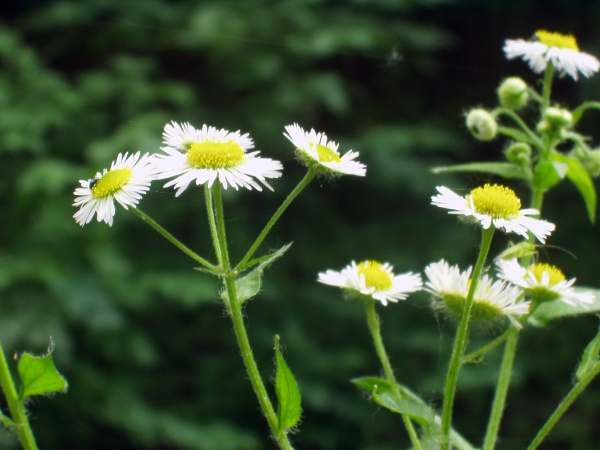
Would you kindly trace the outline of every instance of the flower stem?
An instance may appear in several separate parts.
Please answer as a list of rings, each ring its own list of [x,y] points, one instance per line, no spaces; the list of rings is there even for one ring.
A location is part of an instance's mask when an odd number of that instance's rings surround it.
[[[495,228],[492,226],[482,230],[482,241],[477,262],[474,269],[462,317],[457,331],[447,375],[444,392],[444,396],[442,416],[442,433],[444,440],[441,445],[442,450],[450,450],[450,444],[449,437],[451,428],[453,405],[459,373],[462,363],[462,359],[467,344],[471,310],[475,291],[479,282],[491,243]]]
[[[552,62],[548,61],[544,76],[542,88],[542,116],[545,111],[550,105],[550,100],[552,81],[553,81],[554,69]]]
[[[220,252],[219,260],[222,264],[225,272],[224,279],[225,288],[229,299],[228,310],[231,316],[236,338],[247,373],[256,396],[276,442],[281,450],[293,450],[285,432],[278,433],[278,419],[270,400],[256,364],[247,334],[239,301],[235,282],[237,273],[231,269],[225,230],[225,225],[220,183],[216,182],[212,187],[212,197],[214,197],[214,210],[212,200],[207,205],[209,216],[217,221],[211,225],[211,230],[216,230],[216,235],[213,240],[215,250]],[[211,196],[209,191],[207,198]]]
[[[250,259],[258,248],[270,230],[286,209],[300,192],[306,187],[316,174],[315,170],[313,168],[309,168],[307,173],[285,200],[267,223],[257,238],[243,258],[237,265],[234,270],[240,271],[246,268],[245,265]]]
[[[380,326],[380,321],[375,309],[375,301],[369,298],[364,301],[367,318],[367,323],[378,355],[388,382],[391,386],[395,395],[398,400],[402,400],[403,397],[398,388],[394,374],[386,351],[382,340]],[[422,448],[412,422],[410,418],[404,414],[401,415],[413,446],[414,450],[421,450]]]
[[[531,443],[527,448],[527,450],[535,450],[542,442],[570,406],[600,372],[600,363],[596,363],[594,367],[583,377],[575,384],[571,390],[558,406],[554,412],[540,430]]]
[[[513,333],[517,332],[517,330],[514,326],[510,326],[503,334],[499,336],[490,343],[467,355],[462,358],[461,364],[465,365],[471,363],[478,362],[478,359],[494,348],[503,343]]]
[[[19,397],[17,393],[3,349],[0,343],[0,384],[4,393],[12,418],[13,428],[17,435],[23,449],[28,450],[37,450],[38,448],[26,414],[23,402],[19,400]],[[6,421],[2,421],[6,424]]]
[[[219,265],[222,269],[226,269],[223,262],[223,250],[222,250],[218,233],[215,216],[215,212],[213,204],[213,193],[210,187],[205,183],[205,202],[211,235],[215,252],[216,253]],[[218,181],[216,184],[219,185]]]

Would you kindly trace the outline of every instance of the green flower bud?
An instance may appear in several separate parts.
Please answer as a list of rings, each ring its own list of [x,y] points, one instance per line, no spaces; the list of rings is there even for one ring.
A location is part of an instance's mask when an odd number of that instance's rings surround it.
[[[512,145],[506,149],[504,153],[508,160],[517,164],[521,166],[528,167],[530,162],[531,153],[532,151],[530,145],[521,142],[517,142]]]
[[[525,81],[518,77],[510,77],[503,81],[499,87],[497,92],[501,106],[514,110],[519,110],[529,101],[529,93],[527,89],[527,85]]]
[[[556,107],[548,107],[544,113],[544,118],[554,129],[565,128],[570,128],[573,123],[573,118],[571,112],[565,109],[560,108]]]
[[[475,138],[482,141],[488,141],[493,139],[497,133],[497,123],[494,117],[487,111],[483,109],[472,109],[467,115],[466,124],[469,129]]]

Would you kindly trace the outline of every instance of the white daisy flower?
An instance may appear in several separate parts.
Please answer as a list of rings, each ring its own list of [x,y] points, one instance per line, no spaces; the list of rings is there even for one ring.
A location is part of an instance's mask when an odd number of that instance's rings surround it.
[[[369,296],[385,305],[388,301],[393,302],[405,299],[409,293],[417,291],[421,289],[422,285],[420,274],[414,274],[411,272],[400,275],[394,275],[392,266],[387,263],[383,264],[372,260],[368,260],[357,264],[354,261],[340,272],[329,270],[324,273],[319,273],[318,281],[330,285],[359,292],[361,294]]]
[[[555,225],[546,221],[533,218],[528,216],[536,215],[540,212],[535,209],[521,209],[521,203],[512,189],[499,185],[484,184],[484,186],[474,189],[464,197],[460,196],[448,188],[441,186],[436,188],[440,194],[432,197],[432,204],[450,210],[450,214],[461,214],[480,223],[483,228],[487,229],[492,225],[496,228],[502,229],[506,232],[513,232],[528,238],[528,231],[532,233],[540,242],[544,243],[546,238],[555,229]]]
[[[318,133],[313,129],[308,133],[296,123],[285,127],[287,132],[283,135],[290,140],[296,147],[298,155],[306,165],[318,168],[323,172],[334,175],[340,175],[345,174],[363,176],[366,174],[366,166],[354,160],[358,157],[359,153],[350,150],[341,157],[338,151],[338,144],[333,141],[328,141],[325,133]]]
[[[516,258],[508,260],[501,259],[496,262],[499,271],[498,276],[523,289],[526,296],[532,300],[535,304],[539,304],[543,302],[555,300],[560,300],[571,306],[580,306],[587,309],[589,304],[593,303],[595,296],[590,292],[578,292],[572,287],[577,278],[567,280],[563,273],[555,266],[544,263],[538,263],[526,268],[521,266]]]
[[[76,197],[73,206],[81,207],[74,215],[76,222],[82,226],[90,222],[95,213],[99,222],[103,221],[112,226],[115,210],[114,199],[126,209],[130,206],[135,207],[144,193],[148,191],[154,176],[153,156],[145,153],[140,159],[140,151],[133,155],[119,154],[116,160],[111,165],[110,169],[104,169],[102,173],[98,172],[92,180],[80,180],[81,187],[75,189],[74,193]]]
[[[539,29],[529,41],[521,39],[505,41],[504,51],[508,60],[519,57],[526,61],[534,72],[540,73],[545,70],[549,61],[561,75],[568,74],[577,82],[579,72],[587,78],[592,75],[600,69],[600,62],[596,57],[580,51],[575,38],[571,35],[564,35]]]
[[[514,326],[520,329],[521,325],[515,317],[528,313],[530,302],[518,301],[522,293],[520,289],[504,281],[494,280],[486,275],[483,275],[475,290],[470,317],[474,320],[485,321],[493,320],[502,315],[507,316]],[[442,260],[426,267],[425,272],[429,280],[425,284],[428,291],[441,298],[445,305],[453,315],[459,318],[462,317],[470,286],[472,268],[470,267],[462,273],[457,265],[451,267],[446,261]]]
[[[184,192],[193,180],[198,185],[207,183],[210,188],[217,178],[226,190],[230,184],[236,191],[239,186],[249,189],[263,190],[256,180],[260,181],[263,185],[272,190],[271,186],[264,180],[268,178],[277,178],[281,176],[282,165],[279,161],[258,157],[259,151],[246,153],[255,146],[248,134],[241,135],[239,131],[233,132],[203,125],[202,129],[196,129],[188,123],[180,124],[173,122],[165,126],[163,134],[163,142],[166,146],[161,148],[165,153],[156,156],[157,178],[162,179],[177,177],[167,183],[165,187],[175,186],[177,196]]]

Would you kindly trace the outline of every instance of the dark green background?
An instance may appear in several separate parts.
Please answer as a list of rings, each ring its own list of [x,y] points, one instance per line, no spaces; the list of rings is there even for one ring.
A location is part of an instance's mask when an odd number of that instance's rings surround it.
[[[282,160],[285,175],[272,183],[276,192],[226,192],[227,229],[234,259],[239,258],[273,212],[304,173],[282,131],[291,122],[325,131],[345,149],[355,149],[368,167],[367,176],[317,180],[294,202],[266,240],[263,252],[295,241],[288,253],[265,272],[263,292],[245,307],[250,336],[264,379],[273,379],[273,335],[279,334],[303,395],[303,422],[292,439],[297,449],[393,449],[409,447],[400,419],[372,403],[348,381],[352,378],[380,373],[360,304],[343,300],[339,291],[316,282],[318,271],[342,268],[353,259],[373,258],[392,263],[397,272],[417,271],[442,258],[466,268],[476,256],[479,234],[429,203],[440,183],[462,192],[492,179],[484,176],[434,176],[428,169],[439,165],[500,158],[504,142],[477,143],[469,136],[463,122],[468,107],[495,105],[495,88],[504,76],[520,75],[533,85],[536,78],[523,61],[506,61],[501,49],[505,38],[527,38],[540,27],[576,35],[583,50],[600,56],[600,4],[592,1],[453,1],[446,0],[246,1],[87,0],[75,2],[30,0],[3,7],[0,35],[0,337],[8,356],[25,350],[43,354],[52,335],[56,365],[70,382],[69,393],[30,401],[30,418],[41,449],[168,449],[245,450],[274,448],[245,374],[229,322],[218,300],[218,282],[192,270],[194,264],[128,211],[118,208],[113,228],[94,222],[82,228],[75,223],[72,190],[111,162],[119,152],[158,152],[163,125],[172,119],[250,133],[263,156]],[[522,333],[498,449],[524,449],[569,387],[581,352],[598,327],[594,317],[565,320]],[[398,378],[439,408],[454,323],[430,309],[430,296],[421,293],[381,310],[384,337]],[[543,217],[559,225],[542,254],[582,284],[597,287],[599,237],[575,188],[563,183],[548,196]],[[179,198],[156,182],[139,206],[204,257],[212,258],[201,189],[189,189]],[[456,407],[456,427],[475,444],[481,445],[500,353],[496,350],[483,365],[462,371]],[[569,411],[545,444],[545,449],[596,449],[600,440],[600,390],[596,381]],[[570,78],[555,81],[555,100],[567,108],[600,96],[600,76],[574,83]],[[599,114],[592,112],[581,122],[582,132],[597,136]],[[477,330],[471,343],[481,345],[502,329],[498,326]],[[498,234],[493,255],[517,237]],[[11,433],[0,432],[0,448],[15,448]],[[528,202],[526,187],[514,182],[510,185]]]

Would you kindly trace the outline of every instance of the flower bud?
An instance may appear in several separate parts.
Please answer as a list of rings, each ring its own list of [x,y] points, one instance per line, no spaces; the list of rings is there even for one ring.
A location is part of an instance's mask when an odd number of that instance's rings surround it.
[[[532,151],[530,145],[520,142],[518,142],[513,144],[504,151],[505,155],[509,161],[513,162],[523,167],[528,167],[530,162],[531,153]]]
[[[519,110],[529,101],[529,93],[527,89],[527,85],[525,81],[518,77],[510,77],[503,81],[499,87],[497,92],[501,106],[514,110]]]
[[[472,109],[467,115],[466,123],[468,128],[476,139],[483,141],[488,141],[493,139],[497,133],[497,123],[494,117],[487,111],[483,109]]]
[[[544,113],[544,119],[549,122],[552,127],[556,129],[561,128],[570,128],[573,123],[573,118],[571,112],[565,109],[560,108],[556,107],[547,107]]]

